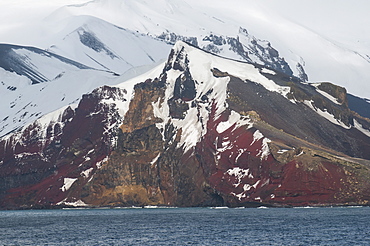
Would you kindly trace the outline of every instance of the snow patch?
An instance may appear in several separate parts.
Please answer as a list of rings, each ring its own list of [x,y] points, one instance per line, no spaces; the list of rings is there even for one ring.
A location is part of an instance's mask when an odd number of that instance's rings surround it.
[[[95,168],[90,168],[86,170],[81,172],[80,175],[86,179],[87,178],[91,175],[91,173],[94,169]]]
[[[277,73],[271,70],[266,68],[262,68],[261,71],[261,73],[269,74],[273,75],[277,75],[275,74]]]
[[[150,163],[152,167],[155,163],[156,163],[159,158],[161,154],[162,153],[158,153],[158,154]]]
[[[258,157],[259,155],[261,160],[266,160],[268,157],[270,153],[270,150],[268,144],[269,142],[270,144],[271,140],[267,138],[263,138],[262,142],[262,146],[261,149],[257,155]]]
[[[68,199],[66,197],[65,199],[57,203],[56,205],[63,205],[63,204],[68,206],[79,207],[85,207],[89,206],[89,205],[85,203],[81,200],[78,200],[74,202],[69,202],[65,201]]]
[[[316,112],[318,114],[323,117],[329,121],[334,124],[342,127],[346,129],[350,129],[352,127],[346,125],[342,122],[340,120],[336,119],[334,115],[330,114],[325,108],[325,111],[323,111],[320,109],[313,106],[313,102],[315,101],[310,100],[312,101],[305,100],[304,103],[306,105]]]
[[[106,157],[102,160],[96,163],[96,165],[97,169],[101,169],[101,168],[103,164],[104,163],[108,161],[109,157],[108,156]]]
[[[238,113],[234,111],[231,111],[231,113],[227,121],[220,122],[217,126],[216,129],[217,132],[221,134],[222,133],[234,126],[233,130],[245,125],[247,125],[247,127],[248,129],[252,127],[253,127],[253,123],[251,123],[251,121],[249,117],[242,116]]]
[[[78,178],[64,178],[64,184],[61,188],[62,191],[64,192],[70,189],[70,188],[73,184],[74,182],[78,180]]]
[[[286,149],[280,149],[282,150],[278,150],[277,153],[280,154],[285,154],[283,153],[290,151]]]
[[[358,130],[367,136],[370,137],[370,131],[364,128],[363,127],[359,122],[354,119],[354,128]]]
[[[310,85],[314,86],[316,89],[316,91],[334,103],[338,105],[342,105],[342,104],[338,102],[338,99],[326,92],[321,90],[318,87],[322,84],[320,83],[311,83]]]
[[[299,154],[296,155],[296,157],[298,157],[304,154],[304,153],[303,149]]]
[[[241,157],[243,153],[245,153],[248,149],[247,148],[241,149],[239,147],[238,152],[238,154],[235,159],[235,163],[238,163],[239,158]]]
[[[232,126],[238,121],[240,120],[240,114],[239,114],[234,111],[232,111],[228,119],[228,121],[221,122],[217,125],[216,129],[218,133],[222,133],[228,129]]]
[[[316,87],[316,91],[328,99],[334,103],[338,105],[342,105],[342,104],[338,102],[338,99],[329,94],[328,93],[321,90],[317,88]]]
[[[246,184],[243,186],[243,190],[246,191],[248,191],[252,188],[256,189],[258,185],[260,182],[260,180],[259,180],[257,181],[256,182],[256,183],[252,185],[248,184]]]
[[[241,180],[246,177],[250,178],[254,178],[252,174],[252,173],[249,172],[249,169],[242,169],[239,167],[235,167],[231,169],[228,169],[226,172],[226,173],[231,176],[235,176],[238,180],[238,182],[232,185],[235,187],[239,186],[241,184]]]
[[[258,130],[256,130],[253,134],[253,140],[251,144],[249,145],[251,146],[257,141],[258,141],[264,137],[264,135]]]
[[[68,206],[81,207],[85,207],[89,206],[89,205],[85,203],[81,200],[77,200],[76,202],[64,202],[64,204]]]
[[[220,153],[225,152],[225,151],[233,148],[234,146],[229,139],[229,137],[225,136],[227,137],[223,137],[221,144],[221,148],[217,148],[217,152]],[[219,157],[220,159],[220,156]]]

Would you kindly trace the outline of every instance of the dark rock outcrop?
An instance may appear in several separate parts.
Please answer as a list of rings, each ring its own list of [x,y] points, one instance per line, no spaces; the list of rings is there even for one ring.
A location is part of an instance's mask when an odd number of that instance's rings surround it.
[[[240,27],[236,36],[228,36],[211,34],[202,38],[201,42],[198,42],[198,37],[186,37],[172,33],[162,33],[158,38],[174,45],[178,41],[183,41],[200,48],[208,52],[215,54],[221,54],[222,56],[224,50],[230,50],[241,60],[262,65],[292,76],[293,72],[287,62],[280,56],[278,51],[271,46],[270,42],[258,39],[248,33],[248,31],[244,28]],[[308,77],[304,70],[302,65],[298,64],[299,76],[306,80]]]

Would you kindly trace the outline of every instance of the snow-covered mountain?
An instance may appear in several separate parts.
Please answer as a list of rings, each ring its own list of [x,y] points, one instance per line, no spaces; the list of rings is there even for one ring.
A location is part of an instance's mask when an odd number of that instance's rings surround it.
[[[71,206],[133,206],[156,205],[185,206],[256,206],[260,205],[281,206],[369,204],[369,172],[370,121],[349,110],[347,106],[346,92],[340,87],[327,83],[311,85],[283,73],[255,64],[246,63],[219,57],[180,41],[175,44],[167,60],[149,72],[114,86],[102,86],[83,96],[78,105],[66,107],[47,115],[0,140],[0,164],[3,171],[0,175],[0,208],[19,208]]]
[[[30,123],[41,116],[65,106],[78,103],[82,95],[104,84],[111,85],[140,74],[165,58],[164,54],[168,53],[171,46],[146,35],[123,29],[92,17],[81,16],[83,17],[72,17],[54,39],[53,45],[45,50],[33,47],[5,44],[0,44],[0,66],[1,80],[0,90],[1,106],[0,137],[13,130]]]
[[[325,33],[325,28],[310,24],[298,12],[290,16],[283,7],[287,2],[293,11],[296,5],[288,0],[281,6],[270,0],[248,1],[143,0],[95,0],[39,1],[21,0],[13,4],[0,2],[0,168],[0,207],[79,205],[145,205],[204,206],[223,205],[234,206],[266,203],[272,205],[337,204],[366,204],[369,199],[368,182],[370,123],[370,100],[346,94],[347,90],[357,96],[369,98],[370,61],[365,43],[368,38],[363,34],[361,43],[354,44],[351,37],[340,43],[335,32]]]
[[[143,0],[135,1],[131,0],[123,1],[117,0],[69,1],[70,5],[65,5],[61,2],[45,4],[46,1],[40,1],[36,4],[30,4],[30,1],[22,0],[20,3],[33,8],[44,6],[43,19],[39,17],[34,25],[22,23],[10,30],[5,25],[9,22],[4,20],[4,26],[0,32],[0,41],[10,43],[35,46],[47,49],[59,40],[54,39],[59,35],[60,31],[71,16],[93,16],[122,28],[164,39],[171,42],[179,39],[189,41],[211,51],[230,58],[251,60],[266,65],[270,62],[270,58],[264,59],[262,50],[267,48],[269,43],[278,53],[278,57],[283,58],[295,75],[305,77],[304,71],[308,76],[308,80],[313,82],[328,81],[346,87],[349,93],[362,97],[370,98],[369,80],[370,54],[369,46],[370,40],[364,29],[369,21],[365,12],[369,4],[365,1],[359,1],[356,5],[350,4],[346,1],[328,1],[324,3],[317,1],[305,1],[298,3],[290,0],[276,1],[267,0],[257,1],[248,1],[234,0],[226,2],[222,1],[168,0],[147,1]],[[60,51],[62,55],[67,51]],[[65,37],[64,33],[59,39]]]
[[[147,64],[156,63],[160,61],[164,58],[163,53],[167,53],[171,46],[163,42],[154,39],[144,34],[141,34],[118,27],[97,18],[89,16],[72,16],[62,21],[69,24],[64,29],[59,32],[61,39],[55,41],[48,49],[48,51],[58,54],[94,68],[102,70],[107,70],[115,73],[120,74],[132,68],[138,67]]]
[[[136,76],[149,69],[155,61],[148,58],[154,56],[162,48],[166,49],[166,45],[153,39],[152,52],[145,52],[145,48],[139,50],[143,53],[138,52],[137,55],[128,56],[127,60],[135,61],[136,68],[119,58],[114,58],[119,63],[127,64],[116,71],[122,73],[121,76],[112,71],[114,67],[105,70],[93,68],[49,52],[34,48],[10,45],[0,45],[1,52],[0,65],[0,90],[1,104],[0,137],[31,122],[44,115],[60,108],[78,103],[81,98],[82,94],[89,92],[98,87],[104,85],[114,85],[132,77]],[[141,40],[134,34],[128,33],[127,38]],[[95,63],[91,60],[92,65],[99,68],[99,64]],[[105,55],[104,58],[110,59],[110,55]]]

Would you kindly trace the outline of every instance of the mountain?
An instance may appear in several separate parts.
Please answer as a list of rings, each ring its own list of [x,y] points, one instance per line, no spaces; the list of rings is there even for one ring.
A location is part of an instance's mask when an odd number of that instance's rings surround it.
[[[255,1],[233,0],[227,4],[222,1],[165,0],[155,1],[139,1],[97,0],[93,1],[73,0],[58,2],[43,1],[33,2],[22,0],[14,4],[3,3],[0,21],[0,42],[36,47],[52,52],[93,68],[107,70],[120,74],[129,68],[163,60],[170,49],[170,45],[155,43],[143,37],[147,35],[172,45],[178,40],[189,42],[203,49],[229,58],[257,63],[298,77],[309,82],[330,82],[345,87],[351,95],[356,97],[368,108],[369,74],[369,39],[364,28],[369,22],[364,11],[369,7],[368,2],[360,0],[355,6],[343,1],[339,2],[301,1],[299,5],[295,1],[285,0],[277,2],[269,0]],[[349,107],[353,110],[359,107],[350,100]],[[138,37],[130,39],[130,32]],[[92,49],[89,45],[97,46]]]
[[[350,94],[361,97],[370,98],[369,76],[370,62],[369,38],[364,29],[366,23],[370,24],[364,11],[370,6],[367,1],[359,1],[356,7],[343,1],[339,2],[330,1],[324,4],[319,1],[309,1],[305,0],[299,4],[292,0],[274,1],[269,0],[257,1],[233,0],[226,3],[222,1],[166,0],[150,1],[142,0],[138,1],[96,0],[80,4],[65,6],[55,11],[51,16],[62,20],[68,16],[74,16],[87,15],[96,17],[118,26],[163,39],[172,43],[178,40],[189,42],[200,47],[229,58],[252,61],[260,64],[269,66],[270,58],[265,58],[264,54],[275,53],[275,58],[286,68],[286,63],[295,75],[312,82],[325,81],[335,83],[347,88]]]
[[[94,17],[121,28],[163,39],[173,44],[177,40],[183,40],[230,58],[243,60],[248,59],[267,66],[272,60],[279,61],[284,68],[292,71],[294,75],[312,82],[326,81],[345,87],[349,93],[362,98],[370,98],[369,78],[368,74],[370,50],[368,49],[370,41],[365,28],[370,24],[365,11],[370,6],[367,1],[359,0],[356,5],[350,4],[345,1],[335,2],[331,0],[324,4],[320,1],[312,1],[304,0],[299,3],[291,0],[274,1],[270,0],[253,1],[249,0],[213,1],[176,0],[138,1],[102,0],[88,1],[84,0],[50,1],[42,0],[35,3],[28,0],[21,0],[16,4],[4,4],[0,25],[0,38],[2,42],[48,49],[65,38],[72,31],[68,28],[73,17],[81,18]],[[58,50],[63,57],[65,53],[72,53],[68,44],[68,51]],[[273,57],[264,58],[266,53],[276,53]],[[110,32],[106,37],[115,37]]]
[[[83,96],[76,107],[68,106],[45,116],[2,138],[0,142],[0,163],[2,170],[0,177],[0,204],[2,208],[18,208],[76,206],[133,206],[156,205],[183,206],[283,206],[368,204],[370,193],[369,177],[370,173],[370,120],[348,109],[346,89],[330,83],[306,84],[296,77],[259,65],[226,59],[201,50],[183,42],[177,42],[166,61],[149,72],[114,86],[102,86]]]
[[[0,44],[0,53],[1,57],[0,66],[5,70],[9,72],[13,72],[21,76],[25,76],[31,80],[32,84],[35,84],[53,80],[67,71],[74,70],[87,69],[88,67],[71,60],[65,58],[33,47],[25,47],[6,44]]]
[[[123,73],[130,69],[145,65],[159,62],[165,58],[163,54],[169,52],[171,46],[163,42],[154,39],[144,34],[140,34],[136,32],[124,29],[91,16],[73,16],[62,20],[67,23],[66,27],[59,32],[60,39],[54,40],[53,44],[46,49],[53,53],[58,54],[97,69],[110,71],[119,74]]]
[[[0,137],[12,131],[32,122],[40,117],[57,109],[78,103],[83,93],[87,93],[104,84],[110,85],[119,83],[129,78],[143,73],[162,60],[169,51],[171,46],[148,36],[119,28],[92,17],[73,17],[66,24],[67,26],[59,34],[62,38],[56,38],[52,46],[45,50],[33,47],[7,44],[0,44],[0,90],[1,100]]]
[[[103,71],[94,70],[84,65],[46,51],[31,47],[18,46],[5,44],[0,44],[0,51],[1,55],[0,62],[0,78],[1,107],[0,136],[4,135],[35,120],[46,113],[56,110],[63,106],[76,102],[82,93],[86,92],[101,85],[96,80],[102,80],[106,81],[114,76],[110,73]],[[82,78],[86,82],[71,92],[71,87],[75,87]],[[86,81],[86,77],[92,77],[90,81]]]
[[[241,206],[368,205],[369,197],[370,130],[369,59],[368,38],[365,30],[367,2],[361,0],[356,6],[335,2],[302,1],[303,9],[292,0],[230,1],[159,0],[155,1],[137,0],[96,0],[38,1],[20,0],[15,3],[0,3],[0,101],[0,208],[51,208],[69,206],[135,206],[154,205],[187,206]],[[306,9],[313,9],[315,13],[333,13],[308,15]]]
[[[17,31],[23,33],[22,37],[27,35],[26,42],[35,46],[1,44],[2,52],[0,68],[4,70],[3,77],[8,79],[2,81],[2,113],[0,125],[0,137],[29,123],[44,115],[60,108],[78,103],[82,94],[89,92],[103,84],[113,84],[146,71],[165,59],[173,43],[180,39],[189,41],[209,51],[242,60],[259,63],[292,75],[292,71],[289,66],[268,41],[259,40],[251,35],[244,28],[239,28],[237,36],[215,35],[211,33],[203,37],[202,41],[197,37],[188,37],[163,30],[159,35],[144,34],[134,29],[126,29],[90,15],[75,15],[68,13],[71,8],[83,9],[88,5],[66,6],[57,10],[32,26],[26,26],[27,30],[21,29]],[[115,12],[112,7],[120,9],[117,1],[112,1],[105,10]],[[125,76],[115,79],[119,74]],[[143,18],[138,15],[131,18]],[[134,4],[126,8],[134,8]],[[49,82],[44,84],[36,85],[43,82]],[[39,39],[35,33],[40,35]]]

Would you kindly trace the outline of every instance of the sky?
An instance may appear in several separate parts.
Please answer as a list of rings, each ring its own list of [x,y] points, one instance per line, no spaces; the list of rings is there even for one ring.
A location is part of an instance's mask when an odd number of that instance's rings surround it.
[[[288,19],[293,20],[297,23],[318,33],[333,41],[344,44],[355,49],[357,48],[361,48],[361,44],[370,46],[370,20],[369,15],[370,5],[370,1],[366,0],[358,0],[354,1],[344,0],[298,0],[262,0],[261,2],[265,3],[270,6],[270,8],[278,11],[283,16]]]

